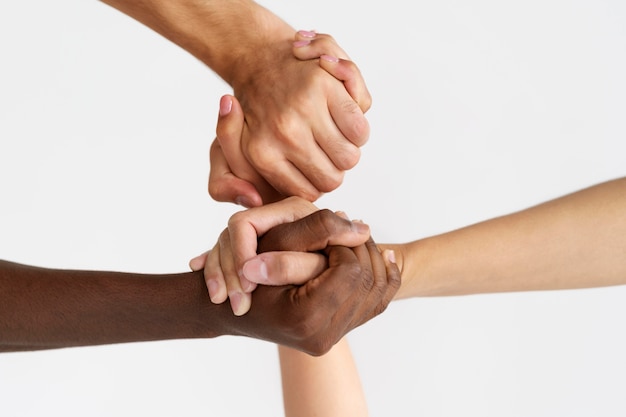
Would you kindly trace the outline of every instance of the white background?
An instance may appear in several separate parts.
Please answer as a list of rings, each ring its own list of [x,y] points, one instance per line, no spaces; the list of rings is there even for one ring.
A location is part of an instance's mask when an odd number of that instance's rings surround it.
[[[368,115],[373,130],[359,166],[349,172],[341,188],[320,200],[318,206],[342,210],[369,223],[378,242],[401,242],[439,233],[513,211],[626,173],[626,3],[620,0],[549,0],[517,2],[443,0],[435,2],[320,0],[315,2],[266,0],[264,4],[298,29],[312,29],[332,34],[361,68],[375,102]],[[96,1],[53,1],[0,2],[0,258],[41,266],[163,273],[187,271],[187,260],[211,246],[237,207],[212,201],[206,191],[209,145],[213,137],[219,97],[231,89],[190,55],[124,15]],[[622,416],[626,414],[626,340],[624,329],[626,287],[602,289],[408,300],[394,303],[383,315],[350,334],[373,416]],[[0,416],[279,416],[282,411],[276,351],[270,343],[226,337],[213,340],[160,342],[0,355]]]

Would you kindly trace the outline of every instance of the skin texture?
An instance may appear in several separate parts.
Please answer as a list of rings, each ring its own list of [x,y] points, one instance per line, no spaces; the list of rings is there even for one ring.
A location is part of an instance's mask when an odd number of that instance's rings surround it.
[[[247,216],[245,211],[236,213],[230,218],[228,228],[222,232],[214,248],[200,257],[189,262],[192,270],[204,269],[206,282],[211,300],[216,303],[223,303],[228,296],[235,315],[244,315],[251,306],[251,291],[257,286],[244,286],[250,281],[241,279],[244,261],[267,249],[258,245],[257,238],[267,232],[275,225],[284,222],[283,218],[276,218],[271,215],[277,207],[257,208],[254,218]],[[327,227],[333,232],[327,240],[322,240],[304,250],[310,252],[321,250],[330,245],[339,245],[353,247],[366,243],[370,236],[368,226],[362,223],[351,222],[343,216],[343,230],[336,227],[336,216],[328,210],[317,214],[323,218],[328,218]],[[289,252],[303,248],[302,243],[296,241],[290,249],[281,244],[281,249],[287,251],[283,254],[286,258],[291,253],[297,253],[292,264],[288,261],[285,265],[291,269],[285,272],[303,282],[320,273],[327,267],[327,259],[318,253],[305,253]],[[303,199],[292,197],[274,204],[288,207],[292,222],[317,211],[314,205]],[[240,242],[245,242],[250,244],[235,246],[229,244],[233,240]]]
[[[244,110],[237,100],[225,95],[221,101],[217,129],[217,137],[210,148],[211,172],[209,182],[211,195],[218,201],[235,201],[240,196],[247,196],[255,201],[274,202],[291,195],[303,197],[302,193],[282,193],[276,190],[257,170],[247,157],[245,139],[248,119],[246,114],[239,123],[231,120],[238,119]],[[330,35],[300,31],[296,33],[292,49],[293,56],[304,62],[315,63],[337,81],[341,81],[347,92],[363,113],[371,107],[371,97],[358,68],[347,56]],[[337,167],[345,166],[347,170],[356,164],[360,155],[360,150],[349,142],[337,142],[328,145],[336,151],[328,152]],[[270,151],[266,148],[258,151],[269,156]],[[363,123],[356,116],[351,123]],[[248,207],[260,205],[242,204]],[[267,166],[271,166],[272,161],[267,161]],[[306,199],[314,201],[311,197]],[[315,151],[309,155],[315,155]]]
[[[573,289],[626,284],[626,181],[625,177],[596,185],[524,210],[446,233],[402,244],[380,244],[381,250],[393,250],[401,271],[402,284],[396,298],[460,295],[501,292]],[[260,254],[245,263],[244,270],[248,280],[266,285],[284,284],[293,281],[281,271],[286,270],[281,253]],[[272,214],[277,218],[286,214],[278,212]],[[251,209],[247,216],[254,216],[255,209]],[[272,231],[280,233],[280,225]],[[240,245],[236,240],[232,245]],[[264,270],[272,273],[260,273]]]
[[[324,247],[321,251],[328,259],[328,268],[302,286],[260,286],[255,290],[253,307],[242,317],[234,316],[228,304],[214,304],[209,300],[202,272],[161,275],[147,275],[112,272],[60,270],[41,268],[0,261],[0,351],[16,351],[183,338],[208,338],[223,335],[239,335],[275,342],[316,356],[325,353],[349,331],[381,313],[392,299],[400,284],[399,270],[396,265],[383,258],[371,239],[365,244],[352,248],[337,246]],[[290,239],[301,242],[299,249],[305,250],[318,247],[332,237],[332,230],[343,232],[349,222],[326,211],[320,211],[282,229]],[[260,240],[264,249],[273,250],[284,246],[280,234],[272,233]]]
[[[626,181],[624,177],[593,186],[522,211],[483,222],[455,231],[401,245],[382,245],[382,247],[395,249],[402,270],[403,284],[398,298],[422,296],[455,295],[498,292],[571,289],[626,284]]]
[[[351,353],[348,341],[344,338],[338,343],[326,354],[320,357],[313,357],[298,351],[280,346],[278,348],[280,361],[284,408],[286,417],[308,417],[321,416],[330,417],[341,416],[364,417],[368,415],[366,400],[359,377],[357,368]]]
[[[397,298],[485,293],[511,291],[548,290],[618,285],[626,283],[626,198],[626,178],[621,178],[591,187],[528,209],[443,234],[402,244],[381,244],[381,250],[392,249],[402,270],[402,285]],[[240,255],[238,259],[246,259],[243,265],[237,263],[237,270],[244,271],[243,280],[268,285],[304,282],[304,272],[296,275],[289,272],[301,262],[295,254],[262,254],[250,257],[251,251],[245,256]],[[219,119],[218,130],[228,136],[230,141],[238,141],[239,115],[233,114]],[[336,77],[339,72],[345,75],[359,69],[349,66],[349,61],[320,59],[320,65]],[[290,221],[292,214],[287,206],[274,206],[275,210],[267,207],[262,215],[272,217],[274,225]],[[321,38],[317,47],[310,47],[308,55],[301,53],[301,58],[311,58],[327,49],[332,38]],[[230,246],[237,248],[248,247],[255,237],[240,234],[231,238]],[[241,215],[238,220],[245,223],[259,216],[256,208]],[[246,171],[245,162],[239,159],[240,166],[231,165],[233,176],[238,169]],[[312,204],[307,210],[315,211]],[[303,215],[301,205],[298,214]],[[195,268],[202,267],[199,261]]]
[[[144,24],[186,50],[208,66],[231,86],[243,109],[245,122],[238,151],[267,185],[266,189],[240,188],[228,182],[232,179],[224,170],[210,171],[209,192],[215,200],[235,202],[247,207],[256,206],[288,196],[300,196],[310,201],[317,199],[322,193],[332,191],[342,183],[345,170],[355,167],[360,155],[359,149],[369,138],[369,126],[364,114],[371,102],[362,78],[353,81],[351,88],[360,92],[356,102],[342,81],[330,75],[313,60],[301,60],[293,55],[294,41],[305,42],[309,36],[294,35],[295,30],[271,12],[250,0],[103,0],[108,4]],[[212,153],[233,149],[222,142],[218,148],[214,143]],[[347,57],[335,43],[332,51],[338,56]],[[229,162],[232,157],[227,151],[225,158]],[[227,102],[221,109],[228,110]]]
[[[281,215],[275,218],[272,215],[273,209],[266,210],[258,209],[251,218],[243,214],[233,217],[229,223],[229,236],[221,235],[218,243],[213,250],[191,260],[190,265],[192,270],[202,269],[206,265],[205,275],[212,300],[221,304],[228,295],[235,314],[244,314],[251,302],[250,293],[256,287],[243,275],[243,263],[256,255],[256,235],[264,232],[270,227],[286,221],[293,221],[318,209],[304,199],[296,200],[291,207],[293,213],[285,218]],[[244,113],[237,99],[232,96],[223,96],[220,108],[226,107],[228,111],[220,111],[216,131],[218,140],[213,143],[211,150],[211,176],[215,175],[220,177],[214,181],[233,190],[259,190],[265,195],[273,195],[272,199],[282,199],[264,179],[259,175],[240,150],[245,123]],[[369,94],[362,84],[359,69],[351,61],[325,55],[316,62],[332,76],[343,81],[350,93],[360,102],[368,103]],[[328,50],[334,50],[338,47],[330,36],[317,34],[305,47],[294,48],[300,59],[309,59]],[[302,256],[294,257],[294,263],[285,262],[295,280],[294,270],[305,272],[304,276],[297,275],[300,280],[306,280],[311,270]],[[337,241],[336,243],[350,246],[363,242],[345,241]],[[234,239],[238,243],[232,246],[229,241]],[[230,155],[230,160],[226,159],[225,155]],[[227,270],[222,272],[220,265]],[[239,217],[247,220],[240,222]]]

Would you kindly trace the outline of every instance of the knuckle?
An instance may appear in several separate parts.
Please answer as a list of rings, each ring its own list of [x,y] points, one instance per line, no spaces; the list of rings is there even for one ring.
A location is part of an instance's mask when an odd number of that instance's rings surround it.
[[[224,202],[230,202],[230,190],[226,181],[218,179],[211,179],[208,184],[208,190],[209,194],[214,200]]]
[[[366,293],[370,293],[374,289],[376,285],[376,281],[371,270],[367,270],[362,268],[360,264],[355,264],[353,269],[353,273],[359,277],[361,281],[361,287]]]
[[[228,221],[228,229],[235,228],[242,224],[247,222],[248,215],[248,211],[243,210],[237,212],[232,215],[231,216]],[[227,230],[223,232],[223,233],[227,232]]]
[[[262,164],[267,157],[269,147],[271,146],[265,138],[266,137],[260,137],[257,139],[249,142],[246,148],[246,155],[249,160],[255,165]]]
[[[352,129],[354,134],[353,143],[358,146],[362,146],[367,142],[369,138],[370,130],[369,124],[366,118],[360,113],[359,114],[360,117],[355,117],[352,125]]]
[[[337,168],[343,170],[347,170],[355,167],[360,159],[361,153],[359,148],[355,147],[352,147],[336,155],[336,160]]]
[[[304,188],[300,188],[292,194],[296,196],[304,199],[310,202],[314,202],[315,201],[321,197],[323,193],[319,190],[315,189],[315,190],[309,188],[305,188],[303,187]],[[283,191],[287,189],[287,187],[282,187]],[[281,191],[280,188],[279,191]]]
[[[329,192],[334,190],[338,188],[343,182],[344,174],[341,170],[334,174],[327,174],[323,179],[319,181],[319,187],[320,191],[325,192]]]
[[[338,229],[338,221],[337,223],[338,216],[329,209],[321,209],[314,213],[314,218],[318,221],[324,232],[327,237],[331,236],[337,233]]]
[[[360,114],[361,110],[357,102],[353,100],[344,100],[342,104],[341,105],[342,110],[347,113],[356,114]]]

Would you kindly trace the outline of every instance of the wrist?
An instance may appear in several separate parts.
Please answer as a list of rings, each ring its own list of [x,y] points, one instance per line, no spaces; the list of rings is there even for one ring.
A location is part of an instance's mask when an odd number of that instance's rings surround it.
[[[432,279],[426,279],[432,273],[428,272],[429,263],[433,258],[434,254],[429,249],[429,243],[428,239],[424,239],[402,244],[382,244],[378,245],[381,251],[385,249],[393,250],[396,258],[396,262],[401,274],[401,286],[394,298],[396,300],[414,297],[423,296],[434,295],[429,288],[429,281],[432,285]]]
[[[145,0],[141,1],[123,0],[101,0],[147,26],[187,51],[208,66],[231,85],[239,78],[245,80],[269,62],[272,57],[267,57],[263,63],[247,58],[255,54],[257,59],[264,56],[258,51],[270,49],[280,40],[288,43],[293,38],[295,30],[270,11],[251,0],[178,0],[173,2],[166,0]],[[246,66],[238,68],[242,63]]]

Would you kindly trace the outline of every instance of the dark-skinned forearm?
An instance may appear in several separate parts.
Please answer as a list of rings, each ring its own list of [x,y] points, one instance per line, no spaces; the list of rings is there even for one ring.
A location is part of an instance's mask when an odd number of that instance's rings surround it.
[[[229,321],[220,317],[232,315],[227,305],[214,305],[209,300],[202,273],[154,275],[91,271],[58,270],[26,266],[0,260],[0,351],[16,351],[170,339],[214,337],[224,333],[223,324]]]

